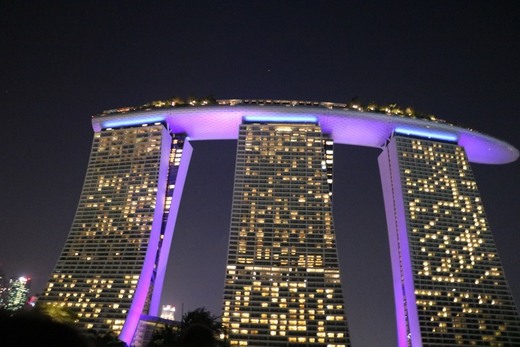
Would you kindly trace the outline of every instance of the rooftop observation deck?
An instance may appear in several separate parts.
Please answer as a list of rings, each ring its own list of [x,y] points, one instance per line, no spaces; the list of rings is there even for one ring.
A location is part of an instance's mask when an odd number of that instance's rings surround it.
[[[412,113],[389,107],[381,108],[362,107],[357,105],[322,102],[275,100],[245,100],[229,99],[210,102],[189,102],[179,106],[174,103],[156,102],[137,107],[129,107],[106,111],[91,118],[95,133],[108,128],[116,128],[146,124],[166,123],[172,133],[184,133],[192,140],[233,140],[238,138],[240,124],[244,121],[255,122],[301,122],[318,123],[324,132],[330,135],[335,143],[381,148],[393,133],[415,136],[435,140],[455,142],[464,147],[470,162],[486,164],[503,164],[513,162],[519,158],[519,150],[504,141],[468,128],[457,126],[431,116],[417,116]]]

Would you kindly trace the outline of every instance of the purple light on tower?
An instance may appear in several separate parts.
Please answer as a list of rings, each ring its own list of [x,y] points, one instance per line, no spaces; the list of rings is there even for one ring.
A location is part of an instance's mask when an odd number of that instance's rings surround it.
[[[413,285],[413,276],[410,255],[410,251],[407,234],[408,230],[405,215],[405,208],[403,204],[402,185],[401,185],[398,162],[395,156],[390,155],[390,150],[385,149],[378,159],[383,192],[385,210],[389,236],[390,250],[393,277],[394,299],[396,314],[398,347],[406,347],[410,345],[415,346],[421,346],[420,330],[417,323],[416,304]],[[389,146],[396,146],[391,144]]]
[[[154,289],[151,300],[149,314],[158,317],[162,290],[169,253],[176,224],[185,182],[187,177],[190,162],[193,148],[186,137],[184,144],[182,156],[180,165],[175,182],[175,187],[173,195],[165,233],[159,259],[157,266],[157,271],[155,280]]]
[[[159,175],[157,185],[156,199],[154,215],[143,267],[135,291],[131,306],[119,337],[123,341],[130,345],[144,308],[150,287],[155,264],[156,257],[159,250],[159,243],[161,234],[163,210],[165,204],[165,200],[168,177],[169,162],[169,158],[171,146],[171,136],[166,134],[162,136],[161,151],[161,155],[159,169]]]

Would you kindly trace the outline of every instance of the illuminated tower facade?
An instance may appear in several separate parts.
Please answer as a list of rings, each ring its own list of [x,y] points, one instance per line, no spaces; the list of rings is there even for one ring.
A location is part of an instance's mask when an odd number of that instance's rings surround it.
[[[90,159],[80,200],[70,233],[62,252],[39,303],[56,305],[73,310],[78,313],[78,326],[86,330],[93,329],[100,333],[114,332],[129,344],[141,314],[157,314],[164,272],[164,263],[168,253],[173,227],[167,227],[170,207],[175,196],[175,184],[183,151],[184,137],[172,136],[163,123],[151,124],[140,124],[136,127],[107,128],[95,133]]]
[[[332,215],[331,196],[332,141],[323,134],[319,126],[313,123],[288,123],[248,122],[246,117],[246,122],[240,126],[237,153],[231,225],[224,295],[223,324],[228,327],[230,343],[237,346],[278,346],[301,345],[326,346],[347,346],[349,342],[341,285]]]
[[[390,240],[398,330],[399,347],[412,346],[505,346],[520,345],[520,320],[502,267],[470,165],[463,147],[458,145],[454,136],[442,136],[437,139],[408,136],[404,133],[394,135],[386,144],[379,160]]]

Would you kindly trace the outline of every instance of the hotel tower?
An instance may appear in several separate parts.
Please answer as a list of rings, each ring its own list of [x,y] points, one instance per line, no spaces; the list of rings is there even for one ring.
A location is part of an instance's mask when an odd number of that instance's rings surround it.
[[[114,332],[130,343],[142,313],[158,316],[160,295],[173,228],[167,224],[172,200],[182,192],[182,184],[174,196],[176,182],[183,182],[185,176],[177,177],[184,144],[184,136],[171,134],[162,124],[158,123],[149,126],[110,128],[95,133],[83,189],[72,227],[60,257],[50,277],[46,290],[38,301],[43,304],[48,303],[72,310],[77,313],[78,325],[84,331],[92,329],[99,333]],[[187,157],[191,147],[187,144]]]
[[[231,345],[248,346],[285,346],[293,344],[321,346],[347,346],[348,337],[332,217],[331,200],[332,177],[327,174],[332,169],[332,141],[324,136],[318,124],[294,123],[267,123],[247,123],[240,126],[235,174],[231,227],[224,299],[223,323],[229,328]]]
[[[506,142],[475,131],[392,107],[366,107],[336,103],[277,100],[171,100],[106,111],[92,118],[94,138],[84,186],[68,238],[39,303],[62,307],[77,313],[77,325],[84,330],[93,329],[100,333],[113,332],[130,345],[135,345],[137,329],[147,318],[158,314],[167,261],[192,152],[191,140],[238,140],[222,320],[228,331],[229,343],[234,346],[351,346],[347,324],[348,309],[344,306],[333,219],[332,186],[333,143],[381,148],[379,162],[390,242],[398,346],[520,346],[520,319],[504,273],[469,163],[502,164],[518,160],[519,151]],[[354,264],[343,264],[345,273]]]
[[[520,341],[520,320],[504,274],[473,174],[464,149],[448,139],[432,140],[414,136],[394,135],[385,146],[379,160],[390,241],[398,331],[399,346],[469,346],[473,345],[506,346],[518,345]]]

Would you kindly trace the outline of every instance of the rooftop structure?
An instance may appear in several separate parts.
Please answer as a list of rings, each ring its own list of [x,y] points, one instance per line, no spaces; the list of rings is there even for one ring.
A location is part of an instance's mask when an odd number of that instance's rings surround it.
[[[293,101],[261,100],[217,100],[216,104],[161,107],[142,109],[125,108],[93,116],[92,121],[94,131],[98,132],[102,129],[139,125],[145,123],[151,124],[159,122],[167,123],[172,133],[185,133],[192,140],[225,140],[238,139],[239,127],[244,119],[262,121],[298,121],[319,123],[323,132],[329,134],[335,143],[381,148],[394,131],[405,134],[412,134],[433,139],[451,139],[465,148],[470,162],[486,164],[504,164],[517,160],[520,154],[518,150],[504,141],[474,130],[454,125],[431,116],[425,119],[398,113],[391,113],[391,108],[387,113],[375,112],[367,108],[355,107],[345,104]]]

